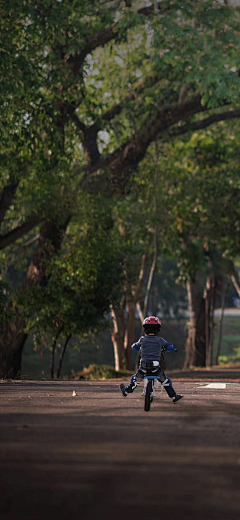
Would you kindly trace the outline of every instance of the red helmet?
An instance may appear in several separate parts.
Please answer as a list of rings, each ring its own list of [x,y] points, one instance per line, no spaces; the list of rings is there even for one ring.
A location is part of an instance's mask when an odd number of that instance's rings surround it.
[[[145,318],[143,322],[143,326],[148,325],[159,325],[161,327],[162,324],[159,318],[154,316],[150,316],[150,317]]]

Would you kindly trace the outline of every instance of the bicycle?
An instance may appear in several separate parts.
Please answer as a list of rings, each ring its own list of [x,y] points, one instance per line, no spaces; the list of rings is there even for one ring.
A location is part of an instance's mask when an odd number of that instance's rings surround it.
[[[144,384],[147,379],[148,381],[146,387],[143,392],[143,396],[145,393],[144,410],[146,411],[150,411],[151,404],[153,401],[153,397],[155,397],[155,389],[154,380],[155,380],[160,383],[160,377],[156,375],[148,374],[148,373],[144,375]],[[161,354],[163,359],[164,359],[163,352],[165,352],[165,349],[162,349],[162,353]],[[178,349],[174,349],[174,353],[178,351]]]
[[[154,376],[146,374],[144,377],[144,379],[148,380],[148,382],[146,388],[145,396],[144,409],[146,411],[150,411],[150,407],[153,400],[154,395],[155,397],[154,379],[158,380],[156,381],[160,381],[160,380],[159,376]]]

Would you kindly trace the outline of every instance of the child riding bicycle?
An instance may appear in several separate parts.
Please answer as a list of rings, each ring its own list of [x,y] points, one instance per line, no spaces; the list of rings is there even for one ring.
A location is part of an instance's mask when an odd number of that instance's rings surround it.
[[[128,393],[132,393],[140,382],[143,380],[146,373],[158,376],[160,381],[168,395],[173,400],[173,404],[179,401],[184,395],[177,394],[173,388],[171,379],[166,376],[160,365],[161,354],[163,349],[166,351],[171,351],[175,350],[173,345],[158,335],[162,324],[159,318],[154,316],[151,316],[144,319],[143,323],[143,327],[145,335],[140,337],[138,341],[132,345],[132,349],[137,352],[141,351],[141,358],[139,367],[136,373],[132,376],[128,387],[121,383],[120,388],[123,395],[125,398]]]

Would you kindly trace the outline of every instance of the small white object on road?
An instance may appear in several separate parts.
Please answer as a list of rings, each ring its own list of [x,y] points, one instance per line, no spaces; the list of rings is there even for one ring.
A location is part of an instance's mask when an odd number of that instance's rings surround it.
[[[77,392],[76,394],[75,389],[72,393],[72,396],[77,396]]]
[[[226,389],[226,383],[210,383],[205,386],[202,387],[204,388],[220,389]]]

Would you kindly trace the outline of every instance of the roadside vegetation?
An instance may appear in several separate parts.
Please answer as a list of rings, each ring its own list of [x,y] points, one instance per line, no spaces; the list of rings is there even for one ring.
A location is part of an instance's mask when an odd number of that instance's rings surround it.
[[[60,379],[89,378],[89,379],[126,377],[128,378],[131,372],[122,370],[117,373],[114,368],[114,356],[110,331],[100,334],[93,343],[89,343],[78,345],[69,344],[63,363]],[[34,350],[34,346],[31,338],[29,338],[23,354],[22,379],[50,379],[50,349],[42,345],[42,350]],[[223,326],[223,332],[221,348],[221,352],[218,363],[222,366],[238,366],[240,363],[240,356],[239,352],[240,342],[240,321],[238,316],[236,317],[225,316]],[[162,331],[162,335],[173,341],[174,345],[178,347],[178,353],[164,356],[167,370],[181,370],[184,364],[185,356],[184,348],[187,334],[186,325],[187,321],[182,319],[178,321],[174,320],[164,320],[164,326]],[[214,361],[217,346],[219,326],[219,319],[215,318],[215,335],[213,357]],[[56,366],[58,366],[60,351],[60,346],[56,351]],[[136,322],[136,338],[140,328]],[[136,360],[134,357],[132,367],[133,371]]]
[[[27,370],[27,357],[40,356],[41,364],[48,357],[47,377],[55,378],[94,364],[113,366],[115,371],[130,370],[136,365],[130,346],[141,331],[140,321],[149,313],[162,315],[168,324],[162,333],[168,339],[176,334],[176,341],[182,350],[177,362],[186,368],[212,366],[217,349],[219,363],[225,355],[239,356],[237,342],[226,340],[240,331],[226,334],[222,327],[220,347],[216,347],[214,309],[229,306],[229,298],[240,297],[239,267],[240,255],[240,182],[239,178],[240,116],[239,94],[240,10],[230,2],[167,0],[163,2],[86,0],[57,2],[41,1],[11,3],[3,0],[0,10],[1,43],[0,198],[0,379],[27,377],[30,372],[37,378],[38,368]],[[181,312],[185,308],[191,313],[187,323],[183,321]],[[99,339],[104,333],[108,339],[103,347]],[[177,320],[170,331],[171,319]]]

